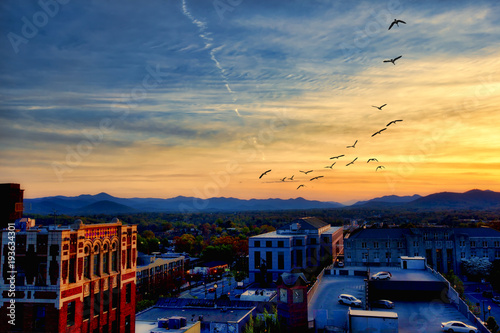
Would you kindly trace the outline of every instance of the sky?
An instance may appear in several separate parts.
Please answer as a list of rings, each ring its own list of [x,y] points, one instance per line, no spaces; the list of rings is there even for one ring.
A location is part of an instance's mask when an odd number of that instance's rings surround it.
[[[425,195],[442,191],[463,192],[472,189],[500,191],[500,4],[496,1],[426,1],[404,0],[363,1],[291,0],[212,0],[88,1],[66,0],[23,1],[7,0],[0,3],[0,183],[20,183],[27,198],[61,195],[95,194],[105,192],[118,197],[146,197],[169,198],[174,196],[257,198],[303,198],[314,200],[345,202],[389,195]],[[405,22],[387,29],[395,18]],[[383,61],[399,57],[394,64]]]

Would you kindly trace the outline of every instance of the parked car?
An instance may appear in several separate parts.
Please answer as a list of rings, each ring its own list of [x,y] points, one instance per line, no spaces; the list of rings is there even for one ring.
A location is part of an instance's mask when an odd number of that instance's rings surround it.
[[[392,276],[393,275],[389,272],[379,272],[377,273],[372,275],[372,279],[377,280],[383,280],[390,279]]]
[[[497,304],[500,304],[500,296],[494,296],[493,298],[492,296],[492,301]]]
[[[342,261],[338,261],[337,264],[337,266],[342,268],[343,266],[344,268],[344,262]]]
[[[389,300],[378,300],[371,303],[371,305],[372,308],[382,308],[391,309],[395,306],[393,302]]]
[[[362,305],[362,301],[351,295],[346,294],[342,294],[338,296],[338,301],[340,304],[349,305],[357,307],[361,307]]]
[[[211,287],[213,288],[209,288],[208,291],[208,292],[212,293],[215,292],[215,288]]]
[[[450,322],[445,322],[441,323],[442,330],[445,332],[450,332],[448,333],[456,332],[477,333],[480,331],[475,327],[464,323],[459,321],[448,321]]]

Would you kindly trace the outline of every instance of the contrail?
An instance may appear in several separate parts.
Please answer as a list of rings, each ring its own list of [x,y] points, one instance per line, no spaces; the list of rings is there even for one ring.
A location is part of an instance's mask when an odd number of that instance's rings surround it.
[[[203,22],[196,19],[190,12],[187,7],[186,0],[182,0],[182,8],[184,15],[188,17],[199,29],[199,36],[203,39],[205,44],[205,48],[210,49],[210,57],[215,64],[218,69],[223,80],[225,84],[227,91],[231,94],[233,102],[236,103],[237,99],[234,97],[234,93],[230,87],[224,68],[220,64],[215,55],[216,52],[225,46],[223,45],[216,48],[212,47],[213,39],[209,37],[210,33],[207,30],[207,25]],[[241,116],[237,108],[233,109],[240,118]]]

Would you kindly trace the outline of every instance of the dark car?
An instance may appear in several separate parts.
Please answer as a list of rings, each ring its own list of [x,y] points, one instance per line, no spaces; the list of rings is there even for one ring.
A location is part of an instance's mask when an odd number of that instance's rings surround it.
[[[372,308],[382,308],[391,309],[395,306],[393,302],[389,300],[378,300],[371,303],[371,305]]]

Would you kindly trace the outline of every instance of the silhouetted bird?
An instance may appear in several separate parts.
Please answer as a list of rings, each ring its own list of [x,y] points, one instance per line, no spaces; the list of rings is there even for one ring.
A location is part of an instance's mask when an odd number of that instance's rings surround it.
[[[286,180],[286,177],[285,177],[280,180],[283,182]]]
[[[347,164],[345,165],[348,166],[354,163],[358,158],[357,156],[355,159]]]
[[[390,122],[385,126],[388,126],[392,124],[395,124],[396,122],[400,122],[404,120],[394,120]]]
[[[299,170],[299,172],[301,172],[307,175],[309,173],[313,171],[314,170],[304,171]]]
[[[337,159],[346,155],[339,155],[337,156],[332,157],[329,159]]]
[[[372,137],[376,135],[381,133],[381,132],[386,130],[388,128],[383,128],[385,129],[382,129],[371,135]]]
[[[371,161],[377,161],[377,162],[379,161],[375,158],[371,158],[369,159],[368,159],[367,163],[369,163]]]
[[[358,141],[357,139],[354,144],[351,146],[346,146],[346,148],[355,148],[355,146]]]
[[[259,180],[261,178],[269,172],[272,171],[270,170],[272,169],[268,170],[264,172],[260,175]]]
[[[385,169],[385,167],[381,165],[377,167],[376,170],[377,172],[378,170],[379,169]]]
[[[330,168],[331,170],[334,164],[335,166],[336,162],[335,162],[333,163],[329,166],[325,166],[325,168]]]
[[[289,178],[289,180],[293,180],[294,176],[293,174],[292,177]]]
[[[380,110],[382,110],[383,107],[387,105],[388,104],[383,104],[383,105],[379,107],[377,106],[371,106],[375,108],[376,108]]]
[[[311,178],[310,181],[318,179],[323,177],[325,176],[318,176]]]
[[[394,20],[390,25],[388,29],[389,30],[394,26],[392,25],[397,25],[399,28],[399,23],[401,23],[405,24],[407,23],[403,21],[398,19],[394,19]]]
[[[305,186],[306,185],[302,184],[298,186],[297,189],[298,190],[300,188]]]
[[[401,58],[403,56],[399,56],[393,59],[387,60],[382,61],[385,62],[390,62],[394,64],[392,65],[395,65],[395,61]]]

